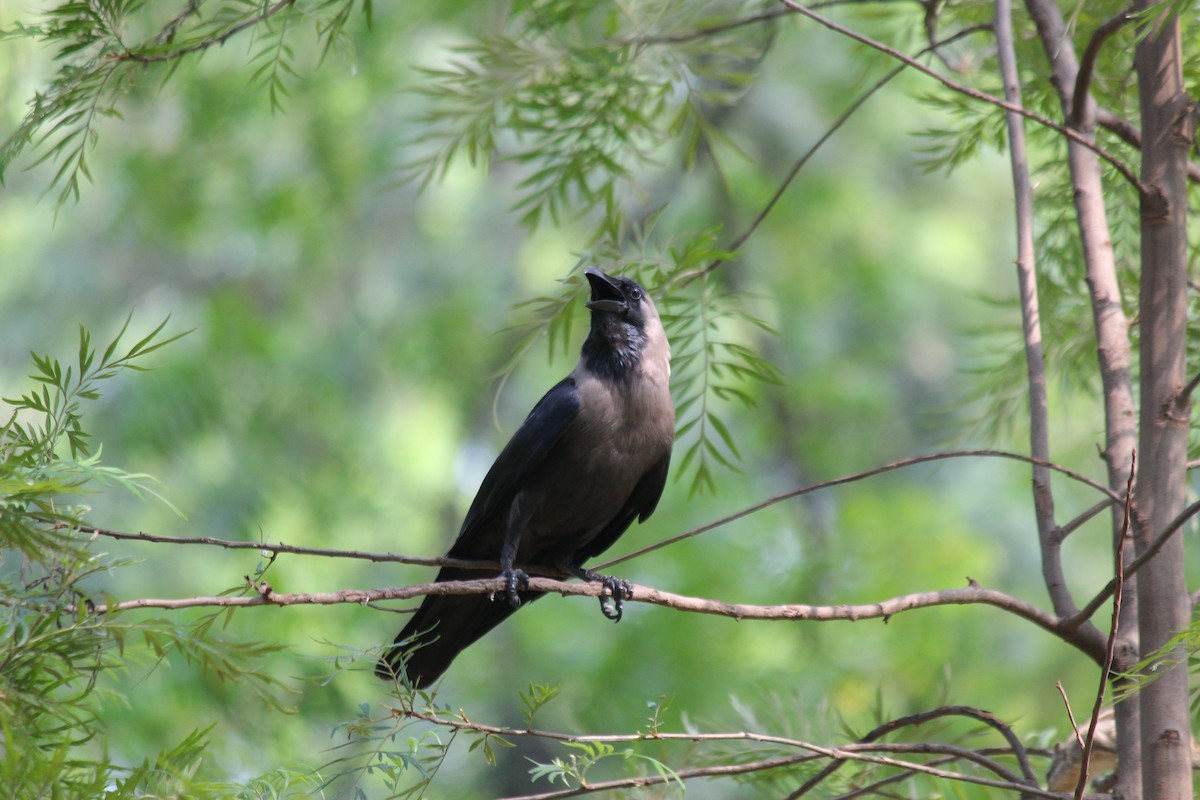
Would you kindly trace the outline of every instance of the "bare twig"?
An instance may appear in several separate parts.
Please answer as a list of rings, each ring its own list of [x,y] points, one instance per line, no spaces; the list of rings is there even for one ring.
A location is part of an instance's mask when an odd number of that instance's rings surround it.
[[[928,711],[902,717],[879,726],[858,740],[858,746],[864,746],[903,727],[918,726],[929,721],[949,716],[963,716],[980,721],[1001,733],[1009,744],[1010,752],[1015,753],[1025,778],[1016,775],[990,759],[974,757],[970,759],[1013,783],[1036,786],[1038,782],[1030,764],[1024,746],[1007,725],[990,713],[965,706],[946,706]],[[832,762],[788,796],[785,800],[797,800],[813,789],[841,767],[846,762],[840,759]]]
[[[765,205],[747,227],[725,249],[731,252],[737,252],[765,220],[803,168],[816,153],[861,107],[872,96],[903,71],[906,65],[900,65],[891,70],[862,93],[844,110],[812,145],[796,160]],[[917,52],[918,57],[959,39],[987,29],[988,25],[976,25],[963,29]],[[701,269],[692,271],[678,277],[676,281],[680,287],[705,274],[713,272],[725,263],[725,259],[719,257]],[[782,8],[781,13],[791,13],[790,9]],[[814,7],[830,4],[817,3]]]
[[[65,523],[55,523],[58,528],[72,528],[82,533],[120,540],[126,540],[175,545],[198,545],[234,549],[254,550],[277,554],[287,554],[364,560],[381,563],[397,563],[429,567],[498,568],[498,562],[476,561],[434,557],[423,557],[365,551],[318,548],[266,542],[251,542],[208,537],[176,537],[139,532],[135,533],[122,532],[88,525],[72,526]]]
[[[835,486],[851,483],[891,471],[920,464],[956,458],[973,457],[987,457],[1009,459],[1046,467],[1090,487],[1103,494],[1112,502],[1121,502],[1121,497],[1106,487],[1079,473],[1056,464],[1020,454],[990,449],[946,451],[906,458],[864,471],[809,485],[780,494],[714,521],[602,563],[596,568],[604,569],[633,559],[683,540],[709,531],[750,515],[779,502]]]
[[[1130,9],[1126,9],[1100,25],[1092,34],[1084,51],[1076,77],[1073,95],[1073,101],[1069,119],[1070,124],[1077,129],[1090,129],[1093,123],[1085,118],[1088,110],[1087,102],[1092,77],[1099,52],[1104,42],[1137,16]]]
[[[1164,545],[1193,517],[1200,513],[1200,501],[1196,501],[1187,507],[1134,559],[1124,568],[1124,575],[1127,581],[1131,577],[1159,552]],[[1116,579],[1111,579],[1100,592],[1075,615],[1062,621],[1063,627],[1072,627],[1094,614],[1097,609],[1113,595],[1116,589]]]
[[[837,23],[792,0],[780,0],[783,4],[829,29],[879,51],[903,62],[917,71],[936,80],[951,90],[972,98],[1021,115],[1061,134],[1069,140],[1092,151],[1110,164],[1143,196],[1149,195],[1147,189],[1127,165],[1114,155],[1096,144],[1093,140],[1066,126],[1061,125],[1038,113],[1013,105],[1007,101],[953,80],[910,57],[880,42]]]
[[[674,771],[669,775],[637,776],[536,795],[522,795],[519,800],[550,800],[624,788],[639,788],[677,779],[743,774],[775,769],[822,758],[834,758],[838,764],[853,760],[896,767],[909,774],[922,773],[937,777],[1023,791],[1028,795],[1054,798],[1059,796],[1038,789],[1020,742],[1006,725],[985,712],[965,707],[946,707],[903,718],[881,726],[864,740],[839,747],[827,747],[799,740],[744,731],[721,733],[676,733],[656,731],[610,735],[579,735],[527,728],[502,727],[473,722],[460,712],[430,713],[410,708],[392,708],[393,715],[400,718],[412,718],[459,731],[513,738],[527,737],[574,743],[632,743],[646,741],[716,742],[747,741],[789,747],[806,751],[802,754],[765,759],[744,764],[714,766]],[[1016,750],[991,751],[1017,753],[1027,777],[1022,779],[990,758],[989,753],[950,745],[927,743],[877,743],[870,740],[906,725],[918,725],[925,721],[949,715],[962,715],[981,720],[1001,731]],[[937,769],[933,765],[901,761],[873,754],[883,752],[909,754],[941,754],[949,757],[938,761],[967,760],[981,765],[1001,776],[1000,781]]]
[[[1099,126],[1113,133],[1130,145],[1140,150],[1142,145],[1141,134],[1140,130],[1126,120],[1105,108],[1098,108],[1096,112],[1096,120]],[[1187,164],[1187,177],[1193,183],[1200,183],[1200,164],[1190,160]]]
[[[1096,731],[1111,672],[1118,632],[1125,572],[1124,567],[1125,540],[1129,535],[1129,526],[1131,514],[1133,481],[1136,471],[1136,452],[1131,454],[1130,474],[1126,488],[1126,500],[1124,506],[1124,519],[1121,538],[1115,543],[1115,584],[1110,629],[1106,644],[1104,660],[1101,669],[1099,685],[1082,751],[1082,758],[1079,777],[1074,790],[1074,800],[1081,800],[1086,787]]]
[[[775,7],[765,11],[685,32],[670,34],[632,36],[615,40],[614,45],[642,45],[681,44],[709,37],[750,25],[773,21],[790,13],[788,9]]]

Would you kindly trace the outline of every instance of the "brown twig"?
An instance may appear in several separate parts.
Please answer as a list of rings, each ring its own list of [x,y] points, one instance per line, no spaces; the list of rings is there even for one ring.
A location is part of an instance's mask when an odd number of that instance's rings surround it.
[[[973,457],[985,457],[1009,459],[1042,466],[1071,478],[1100,492],[1113,502],[1121,502],[1121,497],[1106,487],[1074,471],[1050,462],[1011,452],[989,449],[946,451],[921,455],[903,459],[871,469],[829,480],[812,484],[777,495],[729,515],[602,563],[596,569],[604,569],[633,559],[678,542],[712,530],[748,516],[774,504],[821,490],[858,481],[894,470],[921,464],[956,458]]]
[[[1055,616],[1025,601],[999,591],[984,588],[972,581],[969,587],[912,593],[869,604],[814,605],[798,604],[753,605],[680,595],[636,584],[632,585],[634,601],[696,613],[728,617],[736,620],[819,621],[855,621],[869,619],[883,619],[886,623],[892,616],[917,609],[953,605],[990,605],[1030,622],[1075,646],[1099,662],[1103,654],[1075,631],[1063,627]],[[239,596],[201,596],[182,598],[146,598],[96,605],[87,610],[100,614],[154,608],[175,610],[202,607],[233,608],[274,606],[355,604],[364,605],[391,600],[405,600],[428,595],[503,594],[506,585],[502,577],[475,580],[435,582],[379,589],[350,589],[319,593],[279,593],[264,585],[254,587],[255,594]],[[529,591],[562,595],[598,597],[609,591],[597,582],[571,583],[545,577],[530,577]],[[68,613],[75,613],[75,606],[66,606]]]
[[[1196,501],[1187,507],[1134,559],[1124,569],[1124,578],[1129,579],[1159,552],[1164,545],[1193,517],[1200,513],[1200,501]],[[1117,583],[1115,578],[1109,581],[1104,588],[1075,615],[1062,621],[1063,627],[1073,627],[1092,615],[1097,609],[1115,593]]]
[[[903,727],[918,726],[931,720],[949,716],[963,716],[980,721],[1001,733],[1009,744],[1010,751],[1016,755],[1024,777],[1016,775],[990,759],[972,760],[1014,784],[1037,786],[1037,779],[1029,762],[1024,746],[1007,725],[990,713],[965,706],[947,706],[910,715],[880,725],[858,740],[857,744],[864,746]],[[845,763],[844,758],[832,762],[788,796],[785,800],[798,800],[829,777]]]
[[[763,207],[747,227],[724,249],[736,253],[766,219],[803,168],[822,146],[878,91],[904,70],[906,65],[900,65],[891,70],[857,97],[851,103],[807,150],[799,156]],[[917,52],[918,57],[959,39],[987,29],[988,25],[977,25],[963,29]],[[677,277],[677,285],[682,286],[703,275],[713,272],[725,263],[725,258],[717,258],[702,268]],[[789,9],[784,8],[781,13],[791,13]],[[817,3],[814,7],[830,4]]]
[[[1071,128],[1061,125],[1038,113],[1016,106],[998,97],[957,82],[928,67],[912,58],[874,39],[837,23],[792,0],[779,0],[785,5],[829,29],[903,62],[917,71],[936,80],[951,90],[972,98],[1021,115],[1061,134],[1069,140],[1092,151],[1109,163],[1143,196],[1149,196],[1150,192],[1126,164],[1090,139]]]
[[[575,743],[632,743],[646,741],[678,741],[694,743],[720,741],[750,741],[805,750],[802,754],[760,760],[752,762],[681,770],[655,776],[636,776],[534,795],[523,795],[509,800],[553,800],[618,789],[641,788],[676,780],[742,774],[789,766],[821,758],[835,759],[840,763],[853,760],[893,767],[912,773],[922,773],[935,777],[1021,791],[1027,796],[1056,798],[1060,795],[1039,790],[1032,775],[1023,780],[981,752],[955,746],[929,743],[878,743],[863,741],[838,747],[828,747],[790,738],[764,735],[744,731],[724,733],[677,733],[654,731],[641,733],[591,736],[489,725],[471,721],[461,713],[433,714],[409,708],[392,708],[393,716],[411,718],[459,731],[513,738],[528,737]],[[968,760],[981,765],[1002,777],[998,780],[938,769],[932,765],[902,761],[875,753],[928,754],[948,755],[951,760]],[[963,707],[949,707],[907,717],[880,727],[889,730],[946,715],[963,714],[986,722],[1007,733],[1006,738],[1019,749],[1021,744],[1006,726],[987,713]]]
[[[1086,119],[1088,105],[1087,101],[1095,65],[1100,49],[1107,40],[1128,23],[1137,18],[1131,9],[1126,9],[1100,25],[1092,34],[1084,51],[1076,76],[1069,119],[1070,126],[1080,129],[1091,129],[1090,121]]]
[[[1115,544],[1115,584],[1110,629],[1107,640],[1096,699],[1091,714],[1088,730],[1082,748],[1082,758],[1079,777],[1074,792],[1074,800],[1081,800],[1086,786],[1096,731],[1112,668],[1119,623],[1123,587],[1125,578],[1124,561],[1125,540],[1129,535],[1129,526],[1131,515],[1133,481],[1136,470],[1136,450],[1131,455],[1129,479],[1126,488],[1126,500],[1124,506],[1122,534]]]

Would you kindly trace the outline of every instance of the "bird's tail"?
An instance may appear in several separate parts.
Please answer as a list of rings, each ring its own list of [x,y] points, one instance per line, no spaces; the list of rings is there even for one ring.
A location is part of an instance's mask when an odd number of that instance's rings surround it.
[[[405,675],[414,688],[426,688],[440,677],[460,652],[482,637],[516,610],[501,594],[494,599],[484,595],[428,595],[378,663],[375,672],[378,677],[389,680]],[[437,581],[467,580],[493,576],[483,575],[477,571],[447,568],[439,573]],[[541,597],[541,593],[521,592],[522,605]]]

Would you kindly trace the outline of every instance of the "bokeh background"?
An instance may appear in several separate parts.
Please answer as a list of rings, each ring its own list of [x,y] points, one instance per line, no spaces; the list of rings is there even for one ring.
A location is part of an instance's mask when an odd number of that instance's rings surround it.
[[[524,300],[557,291],[587,245],[587,220],[525,229],[513,209],[520,169],[500,162],[487,171],[462,161],[424,191],[402,180],[421,132],[420,66],[445,64],[453,46],[496,25],[500,12],[473,3],[409,2],[375,8],[373,28],[352,22],[353,51],[318,61],[303,52],[280,111],[250,77],[250,43],[237,39],[181,66],[165,83],[158,72],[131,86],[118,118],[104,121],[80,200],[55,207],[50,166],[18,162],[0,192],[0,386],[7,397],[28,390],[29,350],[70,356],[81,324],[106,341],[132,313],[131,340],[170,316],[167,331],[192,333],[152,357],[153,372],[123,375],[88,412],[106,463],[155,476],[174,507],[117,491],[87,497],[94,524],[120,530],[430,555],[443,553],[491,460],[545,388],[570,368],[584,329],[578,314],[567,356],[532,347],[505,382],[497,375],[513,353]],[[972,445],[1024,449],[1023,404],[1002,420],[978,396],[981,377],[1013,355],[1018,342],[1010,188],[1003,154],[985,152],[951,174],[922,168],[923,130],[946,125],[920,77],[903,76],[868,102],[809,163],[744,249],[715,276],[777,331],[753,342],[779,369],[783,384],[750,386],[757,407],[721,406],[742,452],[740,471],[719,470],[716,493],[689,494],[689,480],[671,481],[657,513],[610,551],[616,556],[799,486],[925,452]],[[1082,707],[1095,692],[1096,668],[1061,642],[991,607],[949,607],[854,623],[740,622],[633,604],[617,627],[601,619],[592,599],[546,598],[460,657],[441,686],[441,700],[483,722],[520,724],[518,693],[534,682],[559,685],[560,695],[538,718],[543,727],[584,732],[634,732],[660,703],[664,729],[766,730],[833,742],[882,718],[951,702],[993,710],[1028,737],[1059,737],[1067,727],[1055,681]],[[921,466],[788,502],[619,567],[619,575],[663,590],[748,603],[862,603],[976,581],[1043,605],[1027,468],[1016,462],[974,459]],[[370,673],[373,648],[391,640],[404,618],[368,608],[338,606],[244,610],[229,619],[228,635],[287,645],[262,667],[286,684],[295,714],[283,714],[181,660],[134,651],[103,707],[109,749],[132,764],[196,728],[215,725],[207,771],[238,777],[285,765],[324,765],[346,738],[336,726],[387,695]],[[639,181],[648,207],[667,202],[666,232],[723,225],[727,240],[750,224],[796,157],[887,67],[881,60],[814,26],[790,19],[779,26],[758,80],[720,119],[737,147],[687,173],[670,150]],[[263,560],[256,552],[102,542],[97,549],[140,562],[96,581],[117,599],[210,595],[237,584]],[[268,573],[278,591],[325,591],[422,582],[432,573],[416,568],[284,555]],[[466,798],[529,792],[527,756],[546,758],[547,745],[499,753],[495,768],[458,746],[428,796]],[[1054,384],[1054,458],[1101,479],[1099,403]],[[51,54],[17,38],[0,43],[0,134],[8,136],[53,68]],[[1105,520],[1076,534],[1066,549],[1078,593],[1099,589],[1108,577]],[[753,788],[696,782],[690,797],[758,797]],[[1095,499],[1056,478],[1064,519]],[[0,0],[0,25],[8,27],[28,9]]]

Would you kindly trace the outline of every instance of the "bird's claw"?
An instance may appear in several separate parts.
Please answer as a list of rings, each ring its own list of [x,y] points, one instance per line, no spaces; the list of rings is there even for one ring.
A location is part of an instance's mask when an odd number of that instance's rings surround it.
[[[507,601],[512,608],[517,608],[522,604],[518,593],[518,587],[523,590],[528,589],[529,581],[529,577],[523,570],[515,568],[504,569],[502,575],[506,582],[505,594]]]
[[[608,591],[608,595],[600,594],[599,599],[602,613],[606,618],[618,623],[621,619],[623,614],[623,602],[627,599],[633,599],[632,585],[626,580],[610,576],[597,576],[603,587]]]

